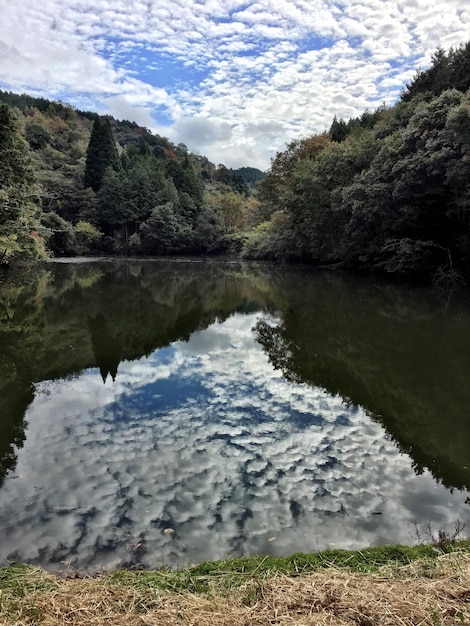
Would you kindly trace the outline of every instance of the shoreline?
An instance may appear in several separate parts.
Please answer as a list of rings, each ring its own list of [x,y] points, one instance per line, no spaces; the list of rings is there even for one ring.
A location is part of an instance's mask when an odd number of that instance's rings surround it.
[[[335,550],[282,557],[244,557],[204,563],[178,570],[117,570],[92,576],[70,570],[62,576],[51,574],[39,567],[17,564],[0,568],[0,624],[22,626],[72,624],[131,626],[142,624],[163,626],[172,624],[231,625],[347,624],[365,626],[380,624],[437,625],[467,623],[470,617],[470,539],[457,541],[446,535],[444,545],[430,544],[384,546],[351,551]]]

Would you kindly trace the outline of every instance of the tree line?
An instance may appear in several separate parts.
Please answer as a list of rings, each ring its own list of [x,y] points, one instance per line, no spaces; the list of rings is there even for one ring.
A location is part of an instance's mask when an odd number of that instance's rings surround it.
[[[255,168],[229,169],[222,164],[214,165],[206,157],[190,153],[184,144],[177,145],[132,122],[115,120],[111,117],[78,111],[67,105],[9,92],[0,92],[0,258],[5,262],[38,258],[45,255],[110,254],[134,254],[138,255],[210,253],[230,249],[235,228],[242,228],[247,214],[255,202],[253,198],[256,182],[265,175]]]
[[[250,257],[297,260],[320,265],[337,266],[449,283],[462,282],[470,273],[470,43],[448,53],[436,51],[430,70],[419,72],[405,88],[398,103],[348,121],[334,119],[328,132],[290,142],[285,151],[278,153],[260,187],[258,197],[267,219],[253,231],[245,246],[245,255]]]
[[[186,254],[237,251],[245,258],[270,259],[433,280],[442,284],[463,282],[470,273],[470,43],[449,51],[437,50],[429,69],[417,72],[394,106],[381,108],[347,121],[334,117],[328,131],[292,141],[274,158],[267,173],[248,167],[235,170],[211,163],[206,157],[190,153],[184,144],[177,145],[133,123],[77,110],[60,103],[0,91],[0,196],[0,256],[4,261],[45,255],[99,254]]]

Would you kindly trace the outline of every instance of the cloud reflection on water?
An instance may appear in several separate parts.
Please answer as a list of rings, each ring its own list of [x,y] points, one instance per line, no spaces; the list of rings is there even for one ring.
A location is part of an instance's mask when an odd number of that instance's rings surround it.
[[[289,383],[273,368],[251,332],[259,314],[237,315],[193,334],[188,342],[178,342],[134,362],[121,362],[116,379],[103,382],[97,369],[88,370],[75,379],[38,383],[35,400],[27,411],[27,441],[19,452],[16,474],[8,479],[0,493],[1,561],[12,559],[51,565],[66,561],[77,567],[97,568],[136,564],[152,567],[164,564],[177,565],[241,554],[286,554],[332,547],[356,547],[372,544],[413,541],[414,522],[453,526],[457,518],[466,521],[465,493],[451,493],[436,483],[427,471],[418,477],[412,470],[411,461],[359,407],[348,407],[340,400],[317,388]]]

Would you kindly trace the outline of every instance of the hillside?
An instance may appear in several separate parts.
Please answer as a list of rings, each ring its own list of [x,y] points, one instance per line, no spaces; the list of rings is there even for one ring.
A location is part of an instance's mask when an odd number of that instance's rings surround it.
[[[259,198],[267,221],[255,230],[245,248],[245,254],[250,257],[284,259],[351,269],[357,271],[373,271],[395,276],[432,280],[445,286],[462,283],[470,275],[470,43],[448,52],[437,51],[428,70],[419,72],[404,90],[399,102],[391,108],[383,107],[348,121],[334,119],[328,132],[291,142],[285,151],[277,154],[267,175],[260,185]]]
[[[227,236],[237,226],[243,227],[254,204],[251,198],[257,182],[265,175],[255,168],[229,169],[222,165],[216,166],[203,156],[191,154],[184,144],[175,145],[169,140],[131,122],[79,111],[63,103],[0,91],[1,118],[0,143],[3,149],[0,163],[3,209],[0,219],[0,249],[3,260],[41,256],[48,252],[57,255],[105,253],[112,254],[128,253],[139,254],[206,253],[225,249],[231,244]]]
[[[333,117],[330,131],[295,140],[275,156],[267,175],[249,166],[235,170],[211,163],[206,157],[190,153],[184,144],[177,145],[134,123],[76,110],[64,104],[0,91],[0,257],[5,261],[44,255],[105,254],[195,254],[237,250],[246,258],[281,260],[431,281],[445,287],[464,284],[470,275],[470,42],[456,49],[436,51],[430,69],[418,71],[394,107],[383,107],[347,121]]]

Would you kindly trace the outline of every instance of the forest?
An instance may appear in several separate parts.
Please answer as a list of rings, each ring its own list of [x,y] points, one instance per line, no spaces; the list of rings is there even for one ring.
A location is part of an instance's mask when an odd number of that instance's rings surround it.
[[[412,81],[404,87],[399,102],[347,121],[334,117],[328,131],[294,140],[275,156],[267,173],[248,167],[235,170],[219,165],[132,122],[80,111],[63,103],[0,91],[0,261],[6,265],[49,256],[97,255],[151,255],[235,253],[249,259],[270,259],[429,281],[445,286],[467,283],[470,273],[470,42],[450,51],[436,50],[429,69],[417,71]]]
[[[216,166],[205,157],[189,153],[185,145],[173,145],[169,140],[131,122],[79,111],[63,103],[0,91],[0,260],[9,264],[52,255],[61,256],[100,254],[127,254],[144,255],[209,253],[230,248],[233,233],[245,227],[245,215],[254,202],[252,197],[257,181],[264,177],[264,172],[249,167],[233,170],[221,164]]]

